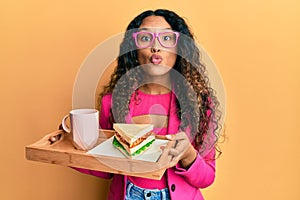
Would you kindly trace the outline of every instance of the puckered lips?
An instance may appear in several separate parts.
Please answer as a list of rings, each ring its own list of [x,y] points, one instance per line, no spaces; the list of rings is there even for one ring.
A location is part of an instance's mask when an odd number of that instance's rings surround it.
[[[151,63],[152,63],[156,65],[159,65],[162,61],[162,57],[160,55],[156,54],[152,54],[151,59],[150,57]]]

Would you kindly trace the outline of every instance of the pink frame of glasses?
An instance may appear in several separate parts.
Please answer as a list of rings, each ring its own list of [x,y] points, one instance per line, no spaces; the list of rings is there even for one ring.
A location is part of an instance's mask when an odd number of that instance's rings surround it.
[[[158,39],[158,40],[161,46],[165,48],[172,48],[176,46],[178,42],[178,38],[180,34],[179,32],[173,31],[157,32],[159,33],[153,32],[144,31],[140,31],[138,32],[134,32],[132,35],[134,39],[135,43],[138,49],[139,48],[147,48],[153,45],[154,42],[157,37]],[[175,34],[176,36],[176,41],[174,45],[170,46],[165,46],[160,40],[160,39],[159,35],[161,34],[168,33],[171,32]],[[139,45],[137,39],[137,35],[140,33],[147,33],[151,34],[153,39],[152,40],[149,45],[144,47],[143,45],[143,47]]]

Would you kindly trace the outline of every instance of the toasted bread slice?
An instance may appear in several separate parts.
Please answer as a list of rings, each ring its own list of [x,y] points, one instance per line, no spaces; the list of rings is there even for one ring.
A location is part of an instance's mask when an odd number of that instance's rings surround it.
[[[130,144],[132,144],[138,139],[145,135],[153,130],[154,126],[151,124],[130,124],[118,123],[114,123],[113,126],[114,129],[118,132],[120,136]]]

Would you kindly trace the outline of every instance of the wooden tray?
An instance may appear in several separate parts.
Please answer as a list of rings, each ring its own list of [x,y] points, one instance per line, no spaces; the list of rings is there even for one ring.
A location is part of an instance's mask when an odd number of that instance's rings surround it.
[[[162,154],[157,162],[150,162],[125,158],[119,158],[107,156],[95,155],[88,154],[87,151],[76,149],[73,144],[71,134],[68,134],[61,130],[58,130],[48,134],[38,141],[25,147],[26,157],[28,160],[73,167],[83,168],[88,169],[132,176],[155,179],[159,180],[163,175],[166,169],[170,167],[169,156],[162,153]],[[114,134],[113,132],[108,130],[99,130],[99,137],[97,145],[105,141]],[[55,141],[50,139],[56,139]],[[172,142],[171,140],[168,145]]]

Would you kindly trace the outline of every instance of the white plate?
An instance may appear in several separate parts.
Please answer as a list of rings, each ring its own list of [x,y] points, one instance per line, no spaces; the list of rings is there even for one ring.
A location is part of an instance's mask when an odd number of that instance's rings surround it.
[[[113,141],[113,137],[111,137],[97,146],[90,150],[88,153],[94,155],[99,155],[115,157],[122,158],[126,158],[120,151],[113,146],[112,141]],[[161,148],[159,147],[163,146],[167,146],[165,145],[170,141],[166,140],[156,139],[153,143],[150,148],[145,151],[144,153],[139,156],[134,158],[135,160],[139,160],[151,162],[156,162],[157,160],[160,156],[162,152]]]

